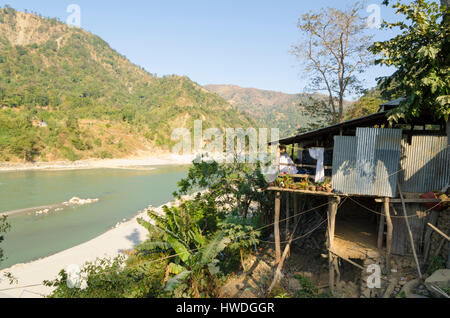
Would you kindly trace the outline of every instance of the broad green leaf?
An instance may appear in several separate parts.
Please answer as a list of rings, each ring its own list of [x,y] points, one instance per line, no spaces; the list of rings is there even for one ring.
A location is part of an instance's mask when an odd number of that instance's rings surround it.
[[[186,278],[190,273],[191,275],[191,271],[185,271],[179,274],[174,277],[169,278],[166,284],[165,289],[167,291],[172,291],[176,289]]]

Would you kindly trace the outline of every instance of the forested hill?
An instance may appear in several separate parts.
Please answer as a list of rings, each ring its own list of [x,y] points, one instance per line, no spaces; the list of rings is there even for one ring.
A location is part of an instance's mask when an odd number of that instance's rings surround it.
[[[219,96],[206,90],[186,77],[176,76],[157,77],[130,62],[127,58],[118,53],[99,37],[79,28],[71,28],[55,19],[45,18],[6,7],[0,10],[0,161],[11,160],[36,160],[77,159],[97,157],[107,158],[128,155],[141,150],[152,148],[169,148],[171,132],[176,127],[191,128],[195,119],[204,119],[204,127],[244,127],[250,125],[252,121]]]
[[[299,128],[307,122],[308,118],[303,114],[301,104],[304,101],[310,96],[315,95],[299,94],[289,94],[273,91],[250,88],[245,88],[234,85],[206,85],[205,88],[216,93],[243,112],[252,116],[261,126],[280,129],[280,135],[285,137],[296,134]]]
[[[264,90],[253,88],[245,88],[234,85],[206,85],[205,88],[221,96],[231,104],[258,121],[259,125],[272,128],[279,128],[281,137],[286,137],[297,134],[299,129],[305,126],[309,119],[308,115],[302,111],[304,111],[303,105],[312,99],[321,100],[328,100],[327,96],[318,93],[310,94],[290,94],[268,90]],[[345,107],[349,106],[351,102],[345,101]]]

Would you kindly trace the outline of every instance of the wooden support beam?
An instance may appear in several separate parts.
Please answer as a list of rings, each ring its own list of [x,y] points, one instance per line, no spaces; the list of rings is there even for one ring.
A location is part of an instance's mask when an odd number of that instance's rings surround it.
[[[279,226],[280,216],[280,207],[281,193],[277,191],[275,199],[275,208],[274,233],[275,241],[276,259],[276,263],[279,263],[281,258],[281,254],[280,235],[280,230]]]
[[[379,221],[378,238],[377,246],[380,251],[383,247],[384,232],[385,224],[385,215],[383,212],[381,215],[380,213]]]
[[[433,224],[430,223],[426,224],[442,236],[447,240],[450,241],[450,237],[448,236],[443,232],[433,225]]]
[[[268,191],[287,192],[297,193],[306,194],[318,195],[322,196],[335,197],[338,195],[334,193],[332,193],[317,191],[301,190],[297,189],[285,188],[271,186],[266,189]]]
[[[338,206],[340,199],[339,197],[329,197],[328,216],[328,239],[327,243],[329,250],[333,250],[334,244],[335,223],[337,211]],[[334,293],[335,289],[335,274],[337,258],[332,252],[329,252],[329,284],[331,292]]]
[[[391,254],[392,240],[393,226],[390,214],[390,211],[389,198],[385,198],[383,208],[383,212],[385,216],[386,220],[387,228],[386,249],[386,266],[387,274],[391,276]]]
[[[285,240],[287,240],[289,239],[289,235],[290,215],[290,194],[288,191],[286,194],[286,213],[285,218],[286,216],[285,229]]]
[[[421,271],[420,266],[416,252],[413,235],[410,227],[406,208],[403,195],[401,188],[399,184],[397,184],[397,185],[400,195],[402,201],[402,205],[403,211],[405,217],[405,221],[407,228],[410,240],[411,246],[416,264],[418,273],[420,280],[422,280],[422,275]]]
[[[366,271],[366,268],[345,257],[340,255],[335,252],[331,250],[330,251],[331,253],[340,258],[344,260],[358,268],[364,271]],[[379,277],[383,280],[387,281],[389,280],[383,277]]]
[[[434,203],[445,202],[449,200],[433,199],[414,198],[409,198],[411,199],[404,199],[404,202],[407,203]],[[403,201],[400,199],[391,198],[390,201],[390,203],[400,203]],[[379,198],[375,199],[375,202],[380,203],[380,202],[384,202],[385,199],[383,198]]]
[[[285,260],[289,257],[290,253],[290,247],[294,238],[294,235],[299,224],[299,222],[297,222],[294,227],[293,232],[290,236],[289,240],[286,246],[285,247],[282,257],[279,263],[278,264],[272,283],[268,290],[268,293],[270,293],[275,285],[280,281],[281,277],[281,271],[283,267]]]
[[[280,163],[280,166],[291,166],[301,168],[314,168],[318,167],[316,165],[302,164],[294,164],[284,163]],[[333,169],[333,167],[331,166],[324,166],[324,169]]]
[[[294,223],[297,224],[299,219],[299,215],[298,202],[299,196],[297,194],[293,193],[293,207],[294,219]]]

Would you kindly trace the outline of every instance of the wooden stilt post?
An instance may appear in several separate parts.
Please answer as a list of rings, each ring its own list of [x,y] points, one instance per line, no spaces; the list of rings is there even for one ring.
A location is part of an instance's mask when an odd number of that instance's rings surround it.
[[[279,262],[271,285],[268,290],[268,293],[271,293],[272,290],[275,285],[280,281],[281,277],[281,271],[283,267],[285,260],[289,257],[290,253],[290,247],[294,238],[294,235],[299,224],[299,222],[296,222],[294,226],[293,232],[290,236],[289,240],[286,245],[282,256],[280,262]]]
[[[297,224],[298,222],[299,215],[298,202],[298,195],[294,193],[293,196],[293,206],[294,220],[294,224]]]
[[[380,215],[379,222],[378,239],[377,246],[380,251],[383,247],[384,230],[385,226],[385,215],[384,210],[383,213]]]
[[[288,240],[289,238],[289,234],[290,216],[290,194],[288,191],[286,194],[286,212],[285,216],[286,218],[285,227],[286,225],[285,232],[285,240]]]
[[[334,253],[332,253],[333,249],[335,228],[335,222],[337,211],[338,206],[340,199],[339,197],[329,197],[328,216],[328,249],[330,250],[329,255],[329,284],[331,292],[334,293],[335,289],[334,287],[335,283],[335,271],[337,263],[337,259]]]
[[[384,200],[383,211],[386,218],[387,228],[386,249],[386,266],[387,274],[391,276],[391,256],[392,238],[393,226],[390,214],[390,210],[389,199],[387,196]]]
[[[281,258],[281,254],[280,235],[279,221],[280,219],[280,207],[281,193],[277,191],[275,201],[275,210],[274,231],[275,242],[276,258],[276,263],[279,263]]]
[[[422,280],[422,275],[420,267],[420,264],[417,255],[415,247],[414,240],[409,223],[406,207],[404,200],[403,194],[399,184],[398,183],[398,187],[402,203],[402,206],[405,218],[405,221],[407,228],[410,240],[411,246],[416,264],[418,273],[420,280]]]

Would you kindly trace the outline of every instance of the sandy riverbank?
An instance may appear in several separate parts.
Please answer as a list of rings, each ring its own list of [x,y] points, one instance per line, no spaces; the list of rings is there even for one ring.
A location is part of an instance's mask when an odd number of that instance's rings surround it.
[[[28,163],[20,163],[0,162],[0,171],[19,171],[42,170],[72,170],[87,169],[110,168],[122,168],[131,169],[145,166],[162,165],[177,165],[190,164],[194,159],[194,155],[185,155],[181,156],[172,154],[162,154],[158,155],[145,155],[121,159],[96,159],[82,160],[73,162],[67,161],[42,162]]]
[[[81,267],[84,263],[94,261],[98,258],[107,257],[114,257],[125,251],[133,248],[146,239],[148,231],[137,223],[137,218],[143,218],[149,220],[146,211],[142,211],[136,216],[130,220],[119,224],[114,228],[95,238],[89,241],[51,256],[24,264],[17,264],[9,268],[0,271],[1,282],[0,283],[0,298],[38,298],[50,294],[53,289],[42,285],[43,280],[51,280],[55,279],[60,271],[71,265],[75,264]],[[19,280],[17,285],[10,285],[3,277],[4,273],[10,273]],[[169,206],[179,204],[178,200],[167,204]],[[152,208],[156,211],[161,212],[164,205],[157,208]]]

